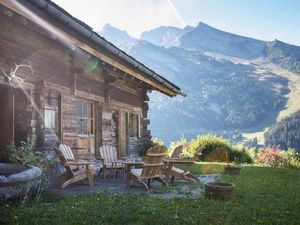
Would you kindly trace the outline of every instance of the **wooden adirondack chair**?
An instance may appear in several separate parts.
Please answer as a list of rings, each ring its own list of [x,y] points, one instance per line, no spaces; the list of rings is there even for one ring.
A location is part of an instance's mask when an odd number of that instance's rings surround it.
[[[154,146],[147,151],[147,155],[145,157],[144,163],[138,162],[137,163],[131,162],[126,163],[127,168],[126,169],[126,186],[128,186],[130,181],[130,180],[134,180],[137,182],[142,184],[149,191],[151,179],[154,179],[158,181],[164,185],[168,186],[167,182],[161,177],[161,170],[164,164],[163,165],[163,160],[165,156],[167,149],[166,147],[162,146]],[[135,166],[133,165],[142,165],[142,168],[131,168],[131,166]],[[149,181],[146,184],[145,180]]]
[[[200,182],[198,178],[192,174],[191,174],[190,170],[191,166],[195,163],[197,158],[199,154],[195,154],[194,158],[190,159],[182,159],[181,160],[180,155],[182,152],[186,147],[187,146],[181,145],[174,149],[174,150],[171,156],[171,158],[167,159],[164,160],[166,167],[166,179],[169,181],[174,182],[175,177],[177,177],[193,183],[198,183]],[[178,165],[183,165],[185,169],[182,169],[175,166]]]
[[[73,152],[69,146],[62,144],[60,144],[59,148],[55,147],[55,150],[60,160],[63,164],[67,171],[68,180],[64,182],[61,186],[61,188],[65,188],[67,186],[71,184],[85,179],[88,178],[89,184],[92,189],[94,186],[93,173],[93,169],[89,167],[92,163],[85,160],[79,159],[75,159]]]
[[[113,170],[113,178],[115,178],[115,176],[118,170],[124,170],[124,165],[123,162],[125,161],[118,157],[117,151],[116,147],[108,145],[104,145],[99,148],[100,153],[100,160],[102,160],[103,166],[103,173],[104,179],[106,176],[106,171],[109,170]]]

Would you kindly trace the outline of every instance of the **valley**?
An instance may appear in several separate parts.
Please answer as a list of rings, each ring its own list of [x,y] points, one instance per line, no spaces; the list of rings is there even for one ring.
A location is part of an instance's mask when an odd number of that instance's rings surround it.
[[[143,63],[173,82],[179,84],[188,97],[178,97],[171,99],[155,92],[150,94],[150,124],[153,137],[159,137],[168,144],[180,138],[190,139],[202,134],[213,133],[223,136],[235,142],[246,142],[255,138],[260,145],[264,145],[264,132],[276,122],[296,112],[300,107],[300,76],[298,63],[299,47],[284,43],[277,40],[270,42],[258,40],[233,34],[219,30],[201,22],[195,27],[187,27],[183,29],[171,27],[160,27],[143,33],[140,39],[134,39],[125,32],[108,25],[98,34],[111,40],[116,45]]]

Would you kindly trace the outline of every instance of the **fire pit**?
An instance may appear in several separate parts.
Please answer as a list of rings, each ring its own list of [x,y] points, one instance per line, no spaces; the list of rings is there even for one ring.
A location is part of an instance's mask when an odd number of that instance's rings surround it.
[[[236,186],[232,183],[214,182],[207,182],[209,183],[205,183],[205,196],[210,199],[213,199],[226,200],[230,199],[233,191],[235,187]]]
[[[40,187],[41,180],[41,176],[42,172],[40,168],[33,166],[28,165],[28,166],[18,164],[10,163],[0,163],[0,201],[17,201],[23,199],[26,195],[29,199],[33,199],[39,191]]]

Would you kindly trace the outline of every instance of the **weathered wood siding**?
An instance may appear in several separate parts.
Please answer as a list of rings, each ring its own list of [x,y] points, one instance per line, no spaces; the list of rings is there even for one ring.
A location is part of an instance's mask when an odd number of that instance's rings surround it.
[[[32,84],[32,88],[28,90],[39,111],[35,113],[30,103],[18,92],[16,96],[16,118],[16,137],[19,142],[30,134],[37,135],[38,142],[48,151],[53,153],[53,146],[60,141],[72,147],[77,147],[76,99],[81,98],[91,101],[95,104],[95,132],[95,148],[103,144],[109,144],[118,146],[118,124],[120,112],[131,113],[140,112],[142,121],[141,138],[128,138],[127,154],[134,154],[140,151],[144,143],[150,140],[150,133],[147,126],[147,116],[148,106],[145,102],[146,89],[141,87],[138,82],[128,77],[121,71],[116,70],[100,62],[91,67],[91,62],[95,58],[82,50],[75,51],[42,28],[20,16],[13,13],[0,5],[0,67],[8,71],[17,64],[26,64],[30,63],[33,69],[33,73],[27,68],[22,68],[17,75],[24,78],[28,84]],[[56,115],[55,126],[53,130],[45,129],[43,119],[45,106],[51,106],[55,108]],[[82,155],[82,150],[76,150],[75,154]],[[107,74],[113,78],[107,80]]]

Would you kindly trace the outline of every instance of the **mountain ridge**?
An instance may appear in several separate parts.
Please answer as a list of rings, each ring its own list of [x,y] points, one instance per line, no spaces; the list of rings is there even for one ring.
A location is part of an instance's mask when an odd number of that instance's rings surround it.
[[[265,126],[269,126],[276,121],[277,116],[287,103],[286,95],[293,90],[288,79],[271,67],[266,67],[264,60],[272,62],[269,58],[273,49],[267,54],[266,49],[271,42],[267,42],[241,36],[218,30],[201,22],[196,28],[189,27],[188,32],[182,33],[176,31],[170,44],[165,45],[165,36],[173,33],[168,31],[169,27],[158,28],[157,39],[152,40],[144,36],[144,40],[129,40],[131,48],[124,49],[124,43],[118,46],[137,59],[171,81],[179,85],[188,96],[186,98],[178,97],[171,100],[158,93],[151,93],[150,98],[150,125],[154,136],[160,137],[166,141],[175,140],[183,136],[190,138],[200,134],[210,132],[225,133],[235,133],[256,126],[267,121]],[[215,34],[215,38],[205,38],[206,46],[197,42],[208,32]],[[180,34],[180,43],[171,42]],[[224,34],[221,47],[214,42],[221,39]],[[249,52],[249,46],[256,46],[253,51]],[[246,43],[247,47],[238,48]],[[230,57],[235,57],[240,60],[236,61]],[[157,31],[153,29],[152,36]],[[218,58],[212,55],[219,54]],[[106,39],[107,34],[102,33]],[[207,52],[214,53],[210,56]],[[171,135],[168,130],[172,130]],[[186,43],[191,40],[189,44]]]

